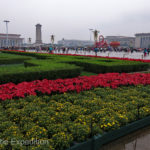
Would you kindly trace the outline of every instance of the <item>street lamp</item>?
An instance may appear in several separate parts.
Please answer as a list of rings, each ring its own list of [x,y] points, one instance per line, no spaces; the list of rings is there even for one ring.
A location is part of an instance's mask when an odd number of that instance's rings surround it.
[[[5,20],[4,21],[6,24],[6,47],[8,47],[8,23],[11,21]]]
[[[11,21],[5,20],[4,21],[6,24],[6,45],[8,48],[8,23]]]
[[[53,35],[51,35],[51,42],[53,47],[54,41],[55,36]]]
[[[95,30],[93,31],[94,37],[95,42],[97,42],[98,37],[98,33],[101,31]]]
[[[32,40],[29,36],[28,41],[29,45],[31,45],[31,40]]]
[[[90,33],[90,42],[91,40],[91,33],[93,30],[94,29],[89,29]]]

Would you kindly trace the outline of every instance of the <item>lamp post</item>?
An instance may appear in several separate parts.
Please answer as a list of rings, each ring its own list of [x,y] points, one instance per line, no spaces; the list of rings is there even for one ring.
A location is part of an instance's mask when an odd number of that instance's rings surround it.
[[[91,40],[91,33],[93,30],[94,29],[89,29],[90,33],[90,42]]]
[[[29,45],[31,45],[31,40],[32,40],[29,36],[28,41]]]
[[[98,33],[101,31],[95,30],[93,31],[95,43],[97,42],[98,38]]]
[[[6,24],[6,45],[8,48],[8,23],[11,21],[5,20],[4,21]]]

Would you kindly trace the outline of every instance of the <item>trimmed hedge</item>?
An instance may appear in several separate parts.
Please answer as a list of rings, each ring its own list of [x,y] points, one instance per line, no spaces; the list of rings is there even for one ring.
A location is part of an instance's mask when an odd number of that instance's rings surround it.
[[[4,54],[2,52],[3,58],[0,60],[4,63],[2,64],[7,64],[20,63],[24,62],[24,67],[22,66],[18,66],[17,68],[17,65],[14,66],[0,67],[0,84],[6,83],[9,82],[17,83],[25,81],[41,80],[46,78],[47,79],[67,78],[70,78],[75,77],[80,75],[82,68],[77,66],[68,64],[55,62],[50,59],[44,59],[47,58],[47,57],[41,54],[37,55],[36,53],[29,53],[25,56],[13,55],[11,55],[15,53],[23,55],[27,53],[22,53],[9,51],[5,51]],[[26,57],[29,56],[34,56],[39,60],[33,59],[29,61],[24,61],[32,58],[30,57]],[[5,54],[7,53],[12,53],[10,54]],[[3,57],[6,56],[5,58]]]
[[[32,57],[23,56],[19,56],[12,54],[5,54],[1,53],[0,56],[0,65],[7,64],[13,64],[22,63],[26,60],[30,60],[31,58]]]
[[[110,60],[110,62],[105,59],[99,60],[101,61],[94,59],[95,60],[91,59],[90,60],[74,61],[69,61],[67,62],[73,64],[83,67],[84,70],[89,72],[98,73],[102,73],[117,72],[121,73],[123,72],[127,73],[129,72],[144,71],[148,69],[149,68],[149,64],[148,63],[136,62],[130,61],[114,60]]]
[[[70,78],[79,76],[82,70],[95,73],[100,73],[117,72],[121,73],[122,72],[128,72],[141,71],[145,70],[149,67],[148,63],[129,61],[111,59],[101,58],[97,58],[78,56],[74,56],[52,55],[48,54],[32,53],[27,52],[9,51],[1,51],[7,55],[13,54],[17,54],[18,59],[10,59],[10,62],[14,61],[15,62],[23,62],[24,60],[24,64],[25,68],[23,66],[17,67],[13,67],[1,68],[0,66],[0,84],[10,82],[18,83],[24,81],[40,80],[45,78],[48,79],[66,78]],[[27,56],[31,56],[36,58],[38,59],[34,59],[25,61],[26,58],[27,59],[31,59],[31,57],[27,57]],[[23,60],[23,56],[18,56],[21,55],[26,55]],[[10,53],[11,54],[6,54],[6,53]]]
[[[52,64],[50,64],[54,66],[52,67],[43,66],[29,67],[25,68],[21,67],[13,67],[12,65],[8,71],[8,68],[0,68],[0,84],[6,83],[9,82],[17,83],[25,81],[31,81],[36,80],[49,79],[66,78],[70,78],[74,77],[79,76],[81,72],[81,68],[73,65],[63,64],[55,64],[57,65]]]

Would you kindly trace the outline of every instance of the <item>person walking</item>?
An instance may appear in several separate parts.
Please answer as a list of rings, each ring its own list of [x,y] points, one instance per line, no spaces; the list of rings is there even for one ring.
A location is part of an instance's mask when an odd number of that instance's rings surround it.
[[[147,52],[148,50],[148,56],[150,52],[150,48],[148,48]]]
[[[49,49],[49,53],[52,53],[53,48],[50,46]]]
[[[65,52],[66,48],[64,46],[63,48],[63,54],[65,54]]]
[[[96,46],[94,49],[95,52],[95,56],[97,56],[98,48]]]
[[[145,58],[148,53],[147,49],[145,47],[144,52],[144,56]]]
[[[78,53],[78,48],[76,46],[75,50],[75,54]]]

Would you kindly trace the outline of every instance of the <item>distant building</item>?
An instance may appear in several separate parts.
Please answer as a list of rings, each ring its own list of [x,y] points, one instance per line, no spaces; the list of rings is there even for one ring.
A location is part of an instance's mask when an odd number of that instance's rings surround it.
[[[80,47],[93,46],[94,42],[92,41],[90,41],[86,40],[88,41],[84,40],[86,41],[82,40],[67,40],[63,39],[59,41],[58,40],[58,44],[59,46],[70,47]]]
[[[150,48],[150,33],[138,33],[134,35],[136,36],[135,43],[135,47],[138,48]]]
[[[8,47],[6,46],[10,47],[15,46],[15,47],[19,47],[23,45],[23,38],[19,37],[22,35],[18,34],[8,34],[8,45],[7,42],[7,34],[4,34],[0,33],[0,47]]]
[[[126,47],[124,48],[131,47],[135,47],[135,37],[120,36],[106,36],[105,40],[106,40],[108,44],[113,41],[116,41],[120,42],[120,47]]]

